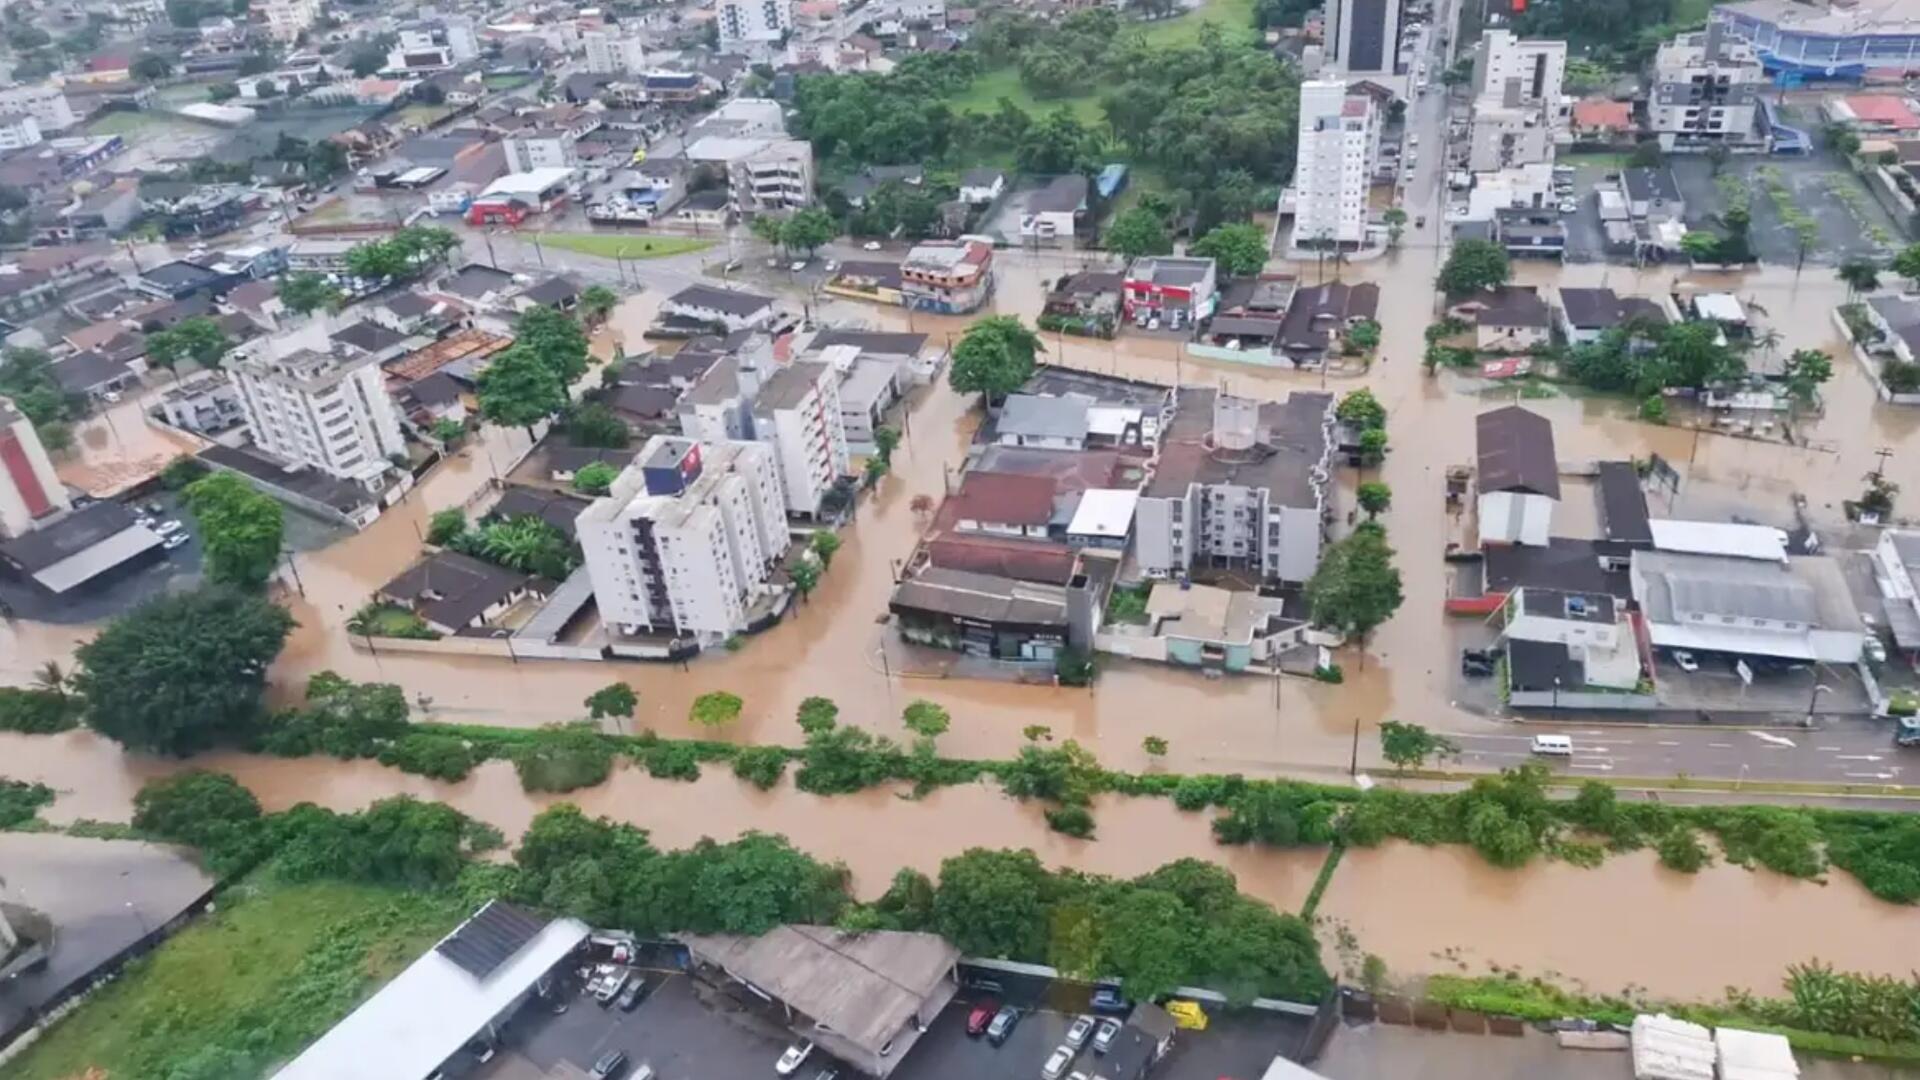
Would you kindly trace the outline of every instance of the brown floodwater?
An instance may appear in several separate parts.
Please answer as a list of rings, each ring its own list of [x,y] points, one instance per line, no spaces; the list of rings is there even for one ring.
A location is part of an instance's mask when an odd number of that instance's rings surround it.
[[[1662,869],[1648,852],[1616,857],[1591,870],[1541,860],[1518,872],[1494,869],[1467,848],[1391,845],[1347,852],[1320,907],[1331,965],[1339,927],[1352,932],[1360,951],[1378,953],[1396,975],[1484,970],[1495,964],[1611,992],[1634,986],[1677,998],[1714,998],[1730,985],[1771,992],[1788,964],[1816,957],[1848,970],[1905,974],[1920,951],[1920,921],[1912,908],[1880,903],[1843,873],[1821,885],[1720,865],[1691,877]],[[190,763],[234,774],[272,811],[307,801],[345,812],[400,793],[445,802],[515,837],[544,806],[571,799],[586,811],[646,828],[661,847],[680,848],[707,836],[724,841],[750,829],[779,833],[818,858],[847,864],[859,895],[872,898],[902,866],[935,874],[942,859],[975,846],[1033,849],[1047,864],[1126,878],[1183,857],[1202,857],[1233,870],[1242,890],[1285,911],[1299,911],[1321,865],[1322,851],[1224,847],[1213,843],[1206,815],[1179,812],[1169,800],[1102,797],[1094,807],[1100,838],[1082,842],[1047,830],[1037,804],[1020,803],[983,784],[940,789],[917,801],[890,790],[824,798],[797,791],[789,781],[764,793],[711,766],[692,784],[652,779],[636,767],[619,769],[607,784],[564,797],[528,795],[507,763],[488,762],[462,783],[441,783],[367,762],[274,758],[222,752]],[[54,736],[0,735],[8,775],[47,783],[59,792],[49,820],[127,820],[139,785],[186,765],[134,757],[88,732]]]

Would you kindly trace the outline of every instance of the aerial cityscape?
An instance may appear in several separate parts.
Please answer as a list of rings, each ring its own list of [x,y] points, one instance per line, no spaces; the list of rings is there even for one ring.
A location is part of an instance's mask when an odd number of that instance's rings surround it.
[[[1920,0],[119,0],[0,0],[0,1076],[22,1080],[969,1080],[1480,1080],[1871,1080],[1920,1072],[1920,447]]]

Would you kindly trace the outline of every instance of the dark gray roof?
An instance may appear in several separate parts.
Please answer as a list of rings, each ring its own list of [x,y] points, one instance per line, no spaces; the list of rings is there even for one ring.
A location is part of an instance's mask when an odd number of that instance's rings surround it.
[[[491,510],[489,515],[504,519],[511,519],[523,516],[536,517],[557,529],[571,540],[576,535],[576,522],[579,514],[591,504],[590,500],[562,492],[511,484],[506,486],[501,497]]]
[[[562,446],[553,446],[546,449],[547,462],[551,471],[576,472],[590,464],[601,462],[621,470],[635,458],[637,451],[629,449],[618,450],[586,447]]]
[[[1335,282],[1295,290],[1280,324],[1279,338],[1288,351],[1311,354],[1323,351],[1330,343],[1330,336],[1344,329],[1348,320],[1373,318],[1377,315],[1380,287],[1371,283],[1352,285]]]
[[[1523,492],[1559,499],[1560,489],[1551,422],[1544,417],[1517,406],[1507,406],[1479,415],[1476,420],[1476,436],[1479,491],[1484,492]]]
[[[1032,213],[1074,211],[1083,207],[1086,203],[1089,186],[1087,178],[1076,173],[1054,178],[1047,186],[1031,194],[1026,200],[1026,210]]]
[[[1619,542],[1641,545],[1651,545],[1652,539],[1647,501],[1637,473],[1632,463],[1623,461],[1599,462],[1596,488],[1600,504],[1601,527],[1607,539]]]
[[[884,287],[899,288],[904,281],[900,263],[880,260],[848,260],[841,263],[836,273],[840,278],[869,279]]]
[[[52,374],[62,389],[69,393],[85,393],[110,382],[131,377],[131,371],[127,363],[93,350],[87,350],[72,355],[53,364]]]
[[[1516,327],[1545,328],[1551,325],[1550,309],[1537,291],[1529,287],[1503,286],[1493,291],[1480,300],[1483,306],[1476,320],[1478,325]]]
[[[579,285],[569,277],[562,275],[556,275],[547,278],[526,289],[521,295],[525,298],[539,304],[550,306],[560,306],[576,299],[581,291]]]
[[[429,406],[444,405],[459,399],[463,388],[461,382],[442,369],[428,375],[408,385],[406,389],[419,404]]]
[[[1623,170],[1623,182],[1629,199],[1633,201],[1651,200],[1680,201],[1681,197],[1676,181],[1670,169],[1663,167],[1636,167]]]
[[[489,293],[509,286],[512,282],[512,274],[480,264],[468,264],[446,281],[443,286],[445,290],[470,299],[481,299]]]
[[[962,174],[959,184],[963,187],[991,187],[995,181],[1004,178],[1005,173],[1002,169],[987,167],[968,169]]]
[[[771,306],[773,302],[771,298],[746,292],[704,285],[693,285],[671,296],[669,303],[691,307],[716,310],[729,314],[744,316],[752,315]]]
[[[401,318],[416,318],[423,317],[430,313],[435,305],[435,301],[421,293],[413,291],[403,291],[388,298],[384,303],[386,309]]]
[[[33,574],[82,552],[134,526],[134,514],[120,503],[102,501],[77,510],[57,521],[0,545],[0,553],[27,574]]]
[[[501,567],[454,551],[441,551],[419,561],[381,588],[381,594],[411,604],[419,615],[434,623],[457,630],[467,628],[488,609],[531,582],[530,575]]]
[[[1007,397],[994,428],[1000,434],[1084,440],[1089,430],[1089,403],[1082,399],[1024,394],[1014,394]]]
[[[1559,290],[1560,301],[1569,324],[1577,329],[1608,329],[1635,318],[1642,318],[1665,323],[1665,314],[1657,303],[1642,297],[1620,297],[1609,288],[1582,288],[1564,287]]]
[[[643,419],[651,419],[664,417],[672,413],[681,396],[679,392],[669,386],[638,385],[629,384],[618,387],[607,396],[606,403],[613,410]]]
[[[1314,472],[1327,458],[1326,422],[1335,401],[1331,393],[1293,391],[1284,401],[1263,403],[1259,411],[1256,445],[1246,451],[1232,453],[1215,450],[1212,440],[1216,391],[1209,388],[1183,388],[1179,393],[1174,417],[1161,436],[1161,460],[1142,494],[1162,498],[1184,496],[1190,486],[1232,485],[1267,489],[1275,505],[1300,508],[1318,505]]]
[[[1542,587],[1529,587],[1522,590],[1522,607],[1526,614],[1558,619],[1600,624],[1612,624],[1615,618],[1615,599],[1603,593],[1587,593]]]
[[[809,394],[814,393],[822,376],[827,370],[827,364],[815,362],[796,362],[780,368],[761,385],[754,402],[754,412],[760,414],[798,406]]]
[[[191,287],[200,287],[218,280],[222,276],[210,269],[188,261],[177,260],[153,267],[141,273],[142,279],[170,290],[176,291]]]
[[[547,922],[507,903],[493,899],[484,908],[436,946],[436,951],[476,979],[484,979],[539,934]]]
[[[1508,645],[1509,673],[1511,689],[1533,691],[1572,690],[1586,686],[1586,678],[1582,662],[1572,656],[1564,643],[1509,639]]]
[[[1519,545],[1490,545],[1484,552],[1485,590],[1490,593],[1508,592],[1517,587],[1536,586],[1610,595],[1623,598],[1631,595],[1629,576],[1625,570],[1611,571],[1603,569],[1599,560],[1603,549],[1618,548],[1605,542],[1552,536],[1547,546]]]
[[[284,466],[249,449],[215,443],[196,455],[204,461],[228,468],[238,473],[299,494],[347,514],[355,513],[367,504],[368,497],[363,488],[315,469],[308,468],[290,471]]]
[[[828,329],[818,333],[808,345],[810,351],[819,350],[838,345],[852,345],[864,351],[887,355],[916,355],[928,340],[926,334],[839,329]]]
[[[345,327],[331,335],[331,341],[350,346],[368,354],[376,354],[407,341],[406,336],[378,324],[364,320]]]
[[[937,613],[989,623],[1025,626],[1065,626],[1068,614],[1063,588],[982,573],[931,566],[899,584],[890,602],[890,609]]]

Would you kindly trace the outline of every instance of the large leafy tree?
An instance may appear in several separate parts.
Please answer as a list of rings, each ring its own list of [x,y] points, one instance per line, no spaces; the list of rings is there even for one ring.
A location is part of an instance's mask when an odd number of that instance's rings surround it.
[[[954,349],[949,372],[950,385],[957,391],[964,393],[981,392],[992,401],[1015,391],[1032,375],[1036,354],[1044,348],[1038,336],[1013,316],[992,316],[980,320],[970,326]]]
[[[289,274],[281,279],[278,289],[278,297],[288,309],[298,314],[306,315],[321,310],[336,310],[342,302],[344,294],[322,274],[308,271]]]
[[[1664,367],[1665,385],[1699,388],[1737,376],[1744,371],[1744,364],[1723,341],[1721,331],[1714,323],[1703,321],[1690,321],[1670,326],[1664,334],[1658,350],[1658,360]]]
[[[597,324],[604,321],[618,303],[618,296],[609,288],[597,284],[586,287],[581,293],[579,300],[579,307],[583,317],[590,324]]]
[[[567,403],[568,397],[560,376],[532,347],[522,341],[494,355],[478,380],[480,410],[483,417],[494,424],[526,428],[531,435],[536,425],[558,413]]]
[[[1021,171],[1042,174],[1063,174],[1088,171],[1093,163],[1094,134],[1066,109],[1061,107],[1029,127],[1016,149],[1016,161]]]
[[[580,325],[569,315],[544,306],[528,309],[516,320],[514,328],[515,344],[531,350],[553,372],[563,385],[570,385],[584,374],[588,366],[588,347],[586,337]]]
[[[780,230],[780,241],[788,250],[805,252],[810,255],[820,247],[831,241],[838,232],[838,228],[832,216],[825,211],[817,208],[810,208],[797,211],[783,221]]]
[[[1104,236],[1104,243],[1108,250],[1130,258],[1148,255],[1166,254],[1172,252],[1172,244],[1160,216],[1147,207],[1137,205],[1117,214],[1108,226]]]
[[[198,523],[211,581],[250,589],[264,586],[278,562],[285,528],[282,505],[236,474],[221,471],[190,484],[183,492],[186,505]]]
[[[190,754],[242,736],[259,717],[267,667],[281,649],[294,624],[288,611],[257,596],[216,585],[149,601],[114,622],[76,652],[80,667],[73,681],[87,703],[87,721],[93,728],[131,749],[178,755]]]
[[[1032,851],[998,851],[976,848],[942,861],[934,910],[935,929],[969,957],[1031,958],[1043,955],[1046,947],[1048,874]]]
[[[1494,242],[1478,239],[1465,239],[1454,245],[1438,277],[1440,291],[1451,294],[1467,294],[1506,284],[1512,275],[1507,253]]]
[[[1393,564],[1393,551],[1382,528],[1368,523],[1326,550],[1305,591],[1314,623],[1362,638],[1392,615],[1403,601],[1402,577]]]
[[[1380,725],[1380,737],[1382,756],[1397,769],[1419,768],[1431,757],[1443,757],[1459,753],[1459,746],[1450,739],[1435,734],[1417,724],[1388,721]]]
[[[1871,259],[1861,258],[1854,258],[1842,261],[1835,274],[1846,284],[1849,296],[1872,291],[1879,287],[1879,265]]]
[[[1241,222],[1215,226],[1191,246],[1189,252],[1195,255],[1214,258],[1222,271],[1231,276],[1242,277],[1257,274],[1264,268],[1269,254],[1267,234],[1255,223]]]
[[[204,316],[197,316],[182,321],[174,327],[153,333],[146,338],[148,363],[173,371],[182,360],[191,360],[203,368],[218,368],[233,344],[216,321]]]

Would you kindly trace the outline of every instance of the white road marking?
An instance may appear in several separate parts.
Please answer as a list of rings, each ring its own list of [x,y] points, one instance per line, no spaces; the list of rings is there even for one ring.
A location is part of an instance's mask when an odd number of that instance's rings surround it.
[[[1732,748],[1732,744],[1726,743],[1711,743],[1707,744],[1709,748],[1728,749]]]
[[[1792,748],[1797,745],[1791,740],[1784,737],[1761,731],[1749,731],[1750,735],[1772,746],[1787,748]]]
[[[1679,741],[1665,740],[1657,742],[1657,745],[1665,747],[1677,747],[1683,745]]]
[[[1881,755],[1865,754],[1867,755],[1836,755],[1836,760],[1847,761],[1858,761],[1877,762],[1883,759]]]
[[[1848,772],[1843,775],[1849,778],[1874,779],[1891,780],[1898,774],[1892,772],[1860,773],[1852,772]]]
[[[1603,763],[1591,764],[1575,762],[1570,764],[1570,768],[1579,769],[1591,769],[1603,771],[1611,771],[1614,766],[1610,763]]]
[[[1845,748],[1837,746],[1823,746],[1815,748],[1822,752],[1836,752]]]

